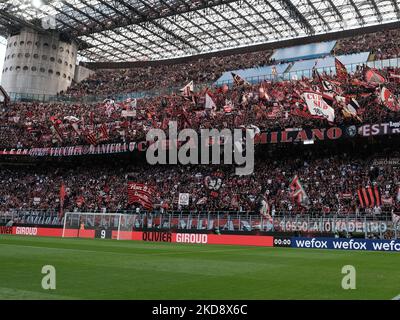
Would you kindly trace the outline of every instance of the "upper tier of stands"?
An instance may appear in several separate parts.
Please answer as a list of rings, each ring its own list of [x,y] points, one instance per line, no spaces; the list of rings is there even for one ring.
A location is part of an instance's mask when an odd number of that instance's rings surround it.
[[[131,97],[146,97],[167,94],[177,91],[188,82],[193,80],[197,91],[205,86],[210,86],[214,83],[218,84],[222,81],[232,80],[230,72],[236,70],[249,81],[253,83],[265,79],[272,79],[273,68],[269,65],[281,61],[273,60],[283,58],[289,52],[295,66],[290,66],[283,64],[276,64],[277,79],[290,79],[295,69],[297,77],[310,75],[313,62],[305,62],[301,66],[299,59],[316,59],[315,55],[319,55],[317,68],[330,68],[330,70],[318,70],[328,72],[333,71],[331,68],[333,59],[325,58],[331,48],[331,54],[339,56],[342,61],[352,72],[355,68],[356,64],[365,62],[364,54],[370,53],[369,66],[378,68],[390,66],[396,67],[400,65],[396,59],[400,54],[400,30],[396,29],[374,33],[336,41],[279,49],[274,52],[268,50],[207,58],[198,58],[178,64],[163,64],[146,67],[135,67],[130,69],[106,70],[99,70],[90,78],[78,84],[74,83],[67,92],[55,97],[20,95],[10,94],[12,100],[70,101],[100,101],[110,96],[117,100],[121,100]],[[381,62],[375,60],[378,59],[392,59]],[[361,54],[357,55],[346,56],[350,54]],[[309,67],[303,71],[299,70]]]

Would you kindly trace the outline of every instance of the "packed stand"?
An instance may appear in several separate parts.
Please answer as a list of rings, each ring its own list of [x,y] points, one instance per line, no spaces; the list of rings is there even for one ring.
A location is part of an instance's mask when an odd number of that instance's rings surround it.
[[[60,194],[61,184],[65,187],[64,211],[84,211],[117,212],[123,210],[136,210],[138,204],[128,204],[127,181],[146,184],[154,189],[153,207],[164,212],[174,210],[211,211],[233,210],[238,211],[251,211],[258,215],[259,196],[264,196],[268,203],[270,214],[280,213],[289,214],[309,213],[324,214],[348,214],[361,213],[378,214],[391,211],[400,212],[400,173],[398,167],[384,163],[374,163],[378,156],[355,156],[344,153],[339,155],[325,155],[318,157],[308,154],[283,159],[279,156],[256,161],[254,173],[247,176],[237,176],[231,166],[153,166],[114,162],[62,167],[53,167],[49,164],[38,167],[21,167],[3,168],[0,173],[0,212],[16,209],[52,210],[58,214],[60,207]],[[377,185],[382,198],[379,208],[361,208],[357,194],[358,188]],[[291,185],[296,174],[310,202],[305,204],[294,201]],[[190,193],[190,206],[182,206],[178,204],[179,193]],[[384,153],[398,158],[400,153],[392,150]],[[359,154],[363,153],[361,145]]]
[[[114,94],[130,93],[140,91],[180,86],[192,80],[197,83],[207,83],[212,82],[219,78],[224,71],[236,70],[266,65],[270,63],[271,50],[263,50],[263,51],[231,55],[229,56],[216,56],[209,58],[202,58],[195,60],[177,64],[161,64],[157,66],[139,67],[129,69],[107,70],[98,70],[94,75],[78,84],[73,84],[64,95],[78,97],[88,95],[97,95],[106,96]]]
[[[0,148],[29,148],[80,145],[138,141],[145,140],[146,133],[152,128],[167,129],[169,121],[177,121],[180,129],[189,127],[194,129],[209,128],[222,129],[255,126],[262,130],[277,130],[287,128],[326,127],[331,125],[375,123],[399,119],[399,102],[395,100],[394,106],[390,109],[381,98],[381,92],[383,85],[395,96],[400,94],[399,84],[400,70],[392,68],[379,71],[386,79],[384,84],[368,83],[364,78],[364,72],[361,68],[346,81],[330,74],[323,74],[310,79],[270,82],[263,82],[256,85],[238,84],[230,88],[226,85],[202,90],[189,96],[182,96],[181,92],[167,96],[117,102],[108,99],[101,103],[92,104],[30,103],[15,103],[0,112]],[[330,103],[335,112],[334,122],[328,122],[326,118],[310,116],[303,94],[307,91],[318,92],[331,99]],[[327,91],[322,85],[321,79],[333,87]],[[353,100],[353,114],[349,114],[348,105]]]
[[[392,58],[397,58],[400,54],[400,29],[395,29],[393,30],[387,30],[368,34],[360,35],[349,38],[338,40],[336,47],[334,50],[334,55],[350,54],[364,52],[368,51],[374,54],[374,60],[380,60]]]

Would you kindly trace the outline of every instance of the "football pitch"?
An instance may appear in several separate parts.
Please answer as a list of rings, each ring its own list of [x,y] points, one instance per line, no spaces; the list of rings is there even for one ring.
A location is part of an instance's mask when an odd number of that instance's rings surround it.
[[[179,244],[90,239],[37,238],[18,236],[0,236],[0,299],[213,299],[384,299],[389,300],[400,294],[400,257],[398,253],[319,250],[315,249],[303,249]],[[344,265],[353,265],[356,270],[356,290],[343,290],[341,284],[344,276],[341,272]],[[44,276],[41,268],[46,265],[54,266],[56,271],[56,290],[44,290],[41,285]]]

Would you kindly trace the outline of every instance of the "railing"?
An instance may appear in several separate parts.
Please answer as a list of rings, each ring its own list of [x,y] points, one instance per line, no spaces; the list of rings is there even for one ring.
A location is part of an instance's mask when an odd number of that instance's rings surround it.
[[[128,99],[137,99],[155,97],[165,95],[170,95],[174,93],[180,92],[181,87],[167,87],[145,91],[141,91],[129,93],[114,94],[108,95],[87,95],[76,97],[72,95],[71,96],[65,95],[48,95],[40,94],[18,93],[9,92],[10,100],[14,102],[29,102],[34,101],[50,103],[52,102],[73,103],[98,103],[110,98],[118,102],[120,101],[124,101]],[[212,83],[204,83],[200,84],[195,84],[195,91],[199,91],[205,87],[208,87],[212,85]]]
[[[129,230],[150,228],[207,231],[221,230],[226,231],[240,231],[249,232],[253,231],[276,232],[339,233],[346,236],[357,233],[367,236],[371,234],[378,234],[382,236],[385,232],[390,231],[400,235],[400,224],[393,224],[391,214],[372,215],[360,214],[331,214],[315,213],[296,215],[289,215],[282,212],[277,213],[270,217],[265,217],[249,212],[222,211],[218,212],[186,212],[182,211],[156,212],[151,213],[127,210],[113,213],[95,212],[88,214],[81,212],[68,212],[66,226],[70,228],[78,228],[82,222],[89,228],[94,227],[98,224],[117,229],[120,221],[121,230]],[[60,217],[58,212],[54,210],[12,210],[0,212],[0,225],[10,225],[14,224],[23,225],[32,225],[63,226],[65,217]]]
[[[165,88],[134,92],[130,93],[105,95],[88,95],[80,97],[55,95],[26,94],[16,93],[9,93],[10,99],[15,102],[22,101],[58,102],[71,103],[93,103],[100,102],[108,98],[112,98],[116,101],[122,101],[127,99],[156,97],[154,96],[167,95],[178,92],[183,87],[165,87]],[[300,79],[304,77],[308,78],[312,76],[312,69],[291,71],[289,66],[289,71],[275,75],[269,74],[244,78],[250,83],[255,84],[264,81],[278,81],[296,79]],[[380,69],[390,67],[400,67],[400,58],[388,59],[355,63],[345,65],[350,73],[354,73],[359,65],[365,64],[372,68]],[[210,82],[206,83],[196,84],[197,90],[214,85],[219,86],[226,84],[229,86],[233,85],[233,80],[228,80],[226,81]],[[320,73],[325,72],[328,74],[335,73],[335,66],[328,66],[330,67],[316,68]]]
[[[289,71],[279,74],[275,75],[271,74],[263,75],[252,77],[245,77],[246,81],[253,84],[259,83],[263,81],[272,81],[295,80],[300,79],[303,77],[308,78],[312,77],[313,69],[307,69],[301,70],[291,71],[289,66]],[[357,66],[365,64],[372,68],[381,69],[389,67],[393,67],[395,68],[400,67],[400,58],[394,58],[390,59],[380,60],[365,62],[361,62],[349,64],[345,65],[349,73],[353,73],[357,70]],[[320,73],[334,74],[336,70],[335,66],[329,66],[315,69]],[[229,86],[233,85],[233,80],[223,81],[215,82],[215,85],[220,86],[226,84]]]

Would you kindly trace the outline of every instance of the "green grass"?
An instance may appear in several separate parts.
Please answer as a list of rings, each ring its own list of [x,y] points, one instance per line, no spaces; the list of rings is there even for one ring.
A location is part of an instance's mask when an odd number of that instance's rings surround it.
[[[97,240],[25,237],[19,236],[0,236],[0,299],[391,299],[400,293],[400,257],[398,253],[341,251],[331,251],[306,249],[223,246],[217,245],[197,245],[108,240]],[[342,290],[341,285],[342,277],[341,268],[349,263],[357,269],[356,290]],[[53,265],[56,269],[57,290],[43,290],[41,286],[42,277],[41,270],[44,265]]]

